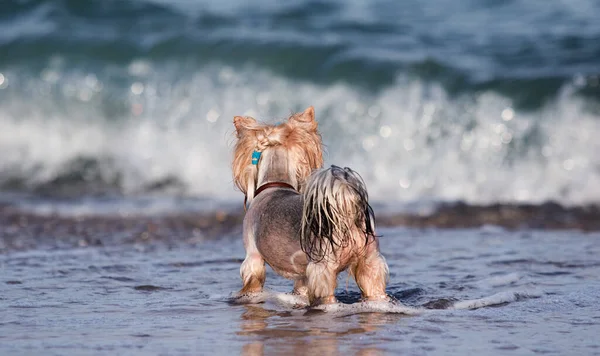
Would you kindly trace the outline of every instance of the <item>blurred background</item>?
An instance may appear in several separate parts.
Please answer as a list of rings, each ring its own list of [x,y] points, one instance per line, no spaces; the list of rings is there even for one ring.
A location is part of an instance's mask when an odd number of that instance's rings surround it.
[[[250,115],[265,121],[283,120],[291,113],[314,104],[327,151],[326,163],[353,167],[363,175],[374,200],[397,205],[461,201],[471,204],[556,202],[570,206],[600,202],[600,2],[593,0],[502,1],[490,0],[255,1],[229,0],[2,0],[0,12],[0,200],[20,203],[93,202],[92,209],[101,209],[102,202],[131,201],[138,207],[164,202],[169,209],[208,207],[217,202],[240,202],[242,194],[234,189],[229,166],[233,141],[233,115]]]

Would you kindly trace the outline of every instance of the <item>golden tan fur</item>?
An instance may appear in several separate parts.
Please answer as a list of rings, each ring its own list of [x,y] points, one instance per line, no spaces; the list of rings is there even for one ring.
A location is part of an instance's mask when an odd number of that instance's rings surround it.
[[[316,169],[322,167],[323,163],[321,137],[317,130],[318,125],[314,118],[314,108],[310,107],[302,113],[292,115],[287,121],[279,125],[270,125],[258,122],[254,118],[238,116],[234,117],[234,123],[237,133],[237,140],[234,150],[234,158],[232,164],[232,168],[235,184],[243,193],[248,194],[249,182],[256,180],[254,168],[251,163],[252,151],[262,152],[269,147],[280,145],[287,149],[290,162],[294,162],[296,175],[297,189],[302,191],[306,178]]]
[[[232,167],[235,184],[246,195],[249,205],[244,221],[243,234],[246,257],[240,269],[243,285],[238,298],[262,291],[265,281],[265,263],[269,264],[277,274],[294,280],[294,292],[307,297],[310,304],[335,302],[334,293],[339,272],[348,269],[355,279],[365,300],[388,300],[385,291],[388,273],[388,267],[379,251],[378,238],[375,234],[374,216],[369,203],[365,184],[357,173],[348,168],[333,167],[320,169],[323,164],[321,139],[314,116],[314,109],[310,107],[303,112],[293,115],[280,125],[267,125],[249,117],[236,116],[234,120],[237,136]],[[257,164],[252,164],[252,155],[254,151],[262,152]],[[253,197],[258,187],[266,187],[260,195]],[[275,186],[268,183],[284,183]]]
[[[321,260],[327,257],[335,257],[335,250],[342,251],[353,243],[352,250],[357,250],[366,246],[370,240],[375,238],[374,214],[368,202],[368,195],[365,184],[360,175],[349,168],[333,166],[329,168],[315,171],[307,181],[303,197],[303,221],[301,233],[301,247],[314,260]],[[353,231],[358,229],[361,233],[354,236]],[[347,217],[356,217],[351,220]]]

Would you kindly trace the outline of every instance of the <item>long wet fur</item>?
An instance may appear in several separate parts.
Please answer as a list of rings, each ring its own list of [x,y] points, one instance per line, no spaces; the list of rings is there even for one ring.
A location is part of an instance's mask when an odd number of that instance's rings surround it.
[[[348,167],[343,168],[333,165],[329,168],[315,172],[309,178],[303,193],[304,202],[303,209],[303,218],[301,234],[301,245],[302,249],[312,261],[321,261],[330,256],[334,256],[337,249],[346,247],[354,243],[351,232],[354,228],[360,231],[365,235],[364,245],[368,244],[375,236],[375,219],[373,209],[369,204],[366,186],[360,175]]]
[[[338,273],[347,269],[355,279],[365,300],[388,300],[385,289],[389,272],[385,260],[379,251],[378,238],[375,234],[375,223],[373,210],[369,204],[367,190],[362,178],[351,169],[334,166],[323,170],[322,145],[313,107],[309,107],[304,112],[292,115],[280,125],[271,125],[260,123],[249,117],[235,116],[234,121],[237,137],[232,165],[234,183],[246,196],[248,207],[244,221],[243,234],[246,257],[240,269],[243,285],[237,296],[243,297],[263,290],[266,274],[265,263],[269,264],[275,272],[294,281],[294,293],[308,297],[309,304],[333,303]],[[255,197],[256,190],[263,185],[274,182],[289,184],[288,189],[280,185],[265,190]],[[252,165],[251,160],[253,150],[263,153],[257,165]]]

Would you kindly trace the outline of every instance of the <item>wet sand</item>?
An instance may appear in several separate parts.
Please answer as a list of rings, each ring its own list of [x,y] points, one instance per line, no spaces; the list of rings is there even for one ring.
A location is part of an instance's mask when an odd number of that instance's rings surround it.
[[[204,241],[231,235],[240,234],[244,213],[242,209],[219,209],[208,212],[184,212],[146,215],[134,214],[110,215],[106,214],[88,215],[42,214],[33,212],[10,205],[0,205],[0,253],[13,250],[24,250],[38,248],[60,248],[94,246],[114,246],[124,244],[149,243],[157,241],[165,243]],[[391,212],[376,207],[377,223],[379,227],[449,228],[473,228],[485,226],[496,226],[512,230],[527,229],[600,231],[600,207],[592,206],[568,208],[552,203],[537,205],[503,205],[475,206],[458,203],[440,205],[431,211]]]

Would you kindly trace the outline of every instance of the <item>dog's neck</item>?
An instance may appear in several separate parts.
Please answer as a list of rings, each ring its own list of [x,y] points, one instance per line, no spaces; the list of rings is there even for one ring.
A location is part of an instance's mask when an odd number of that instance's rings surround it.
[[[277,182],[286,183],[298,190],[298,186],[295,172],[296,168],[295,165],[290,161],[287,150],[281,146],[277,146],[275,147],[270,147],[263,151],[260,162],[258,166],[258,175],[256,188],[260,188],[264,184]]]

